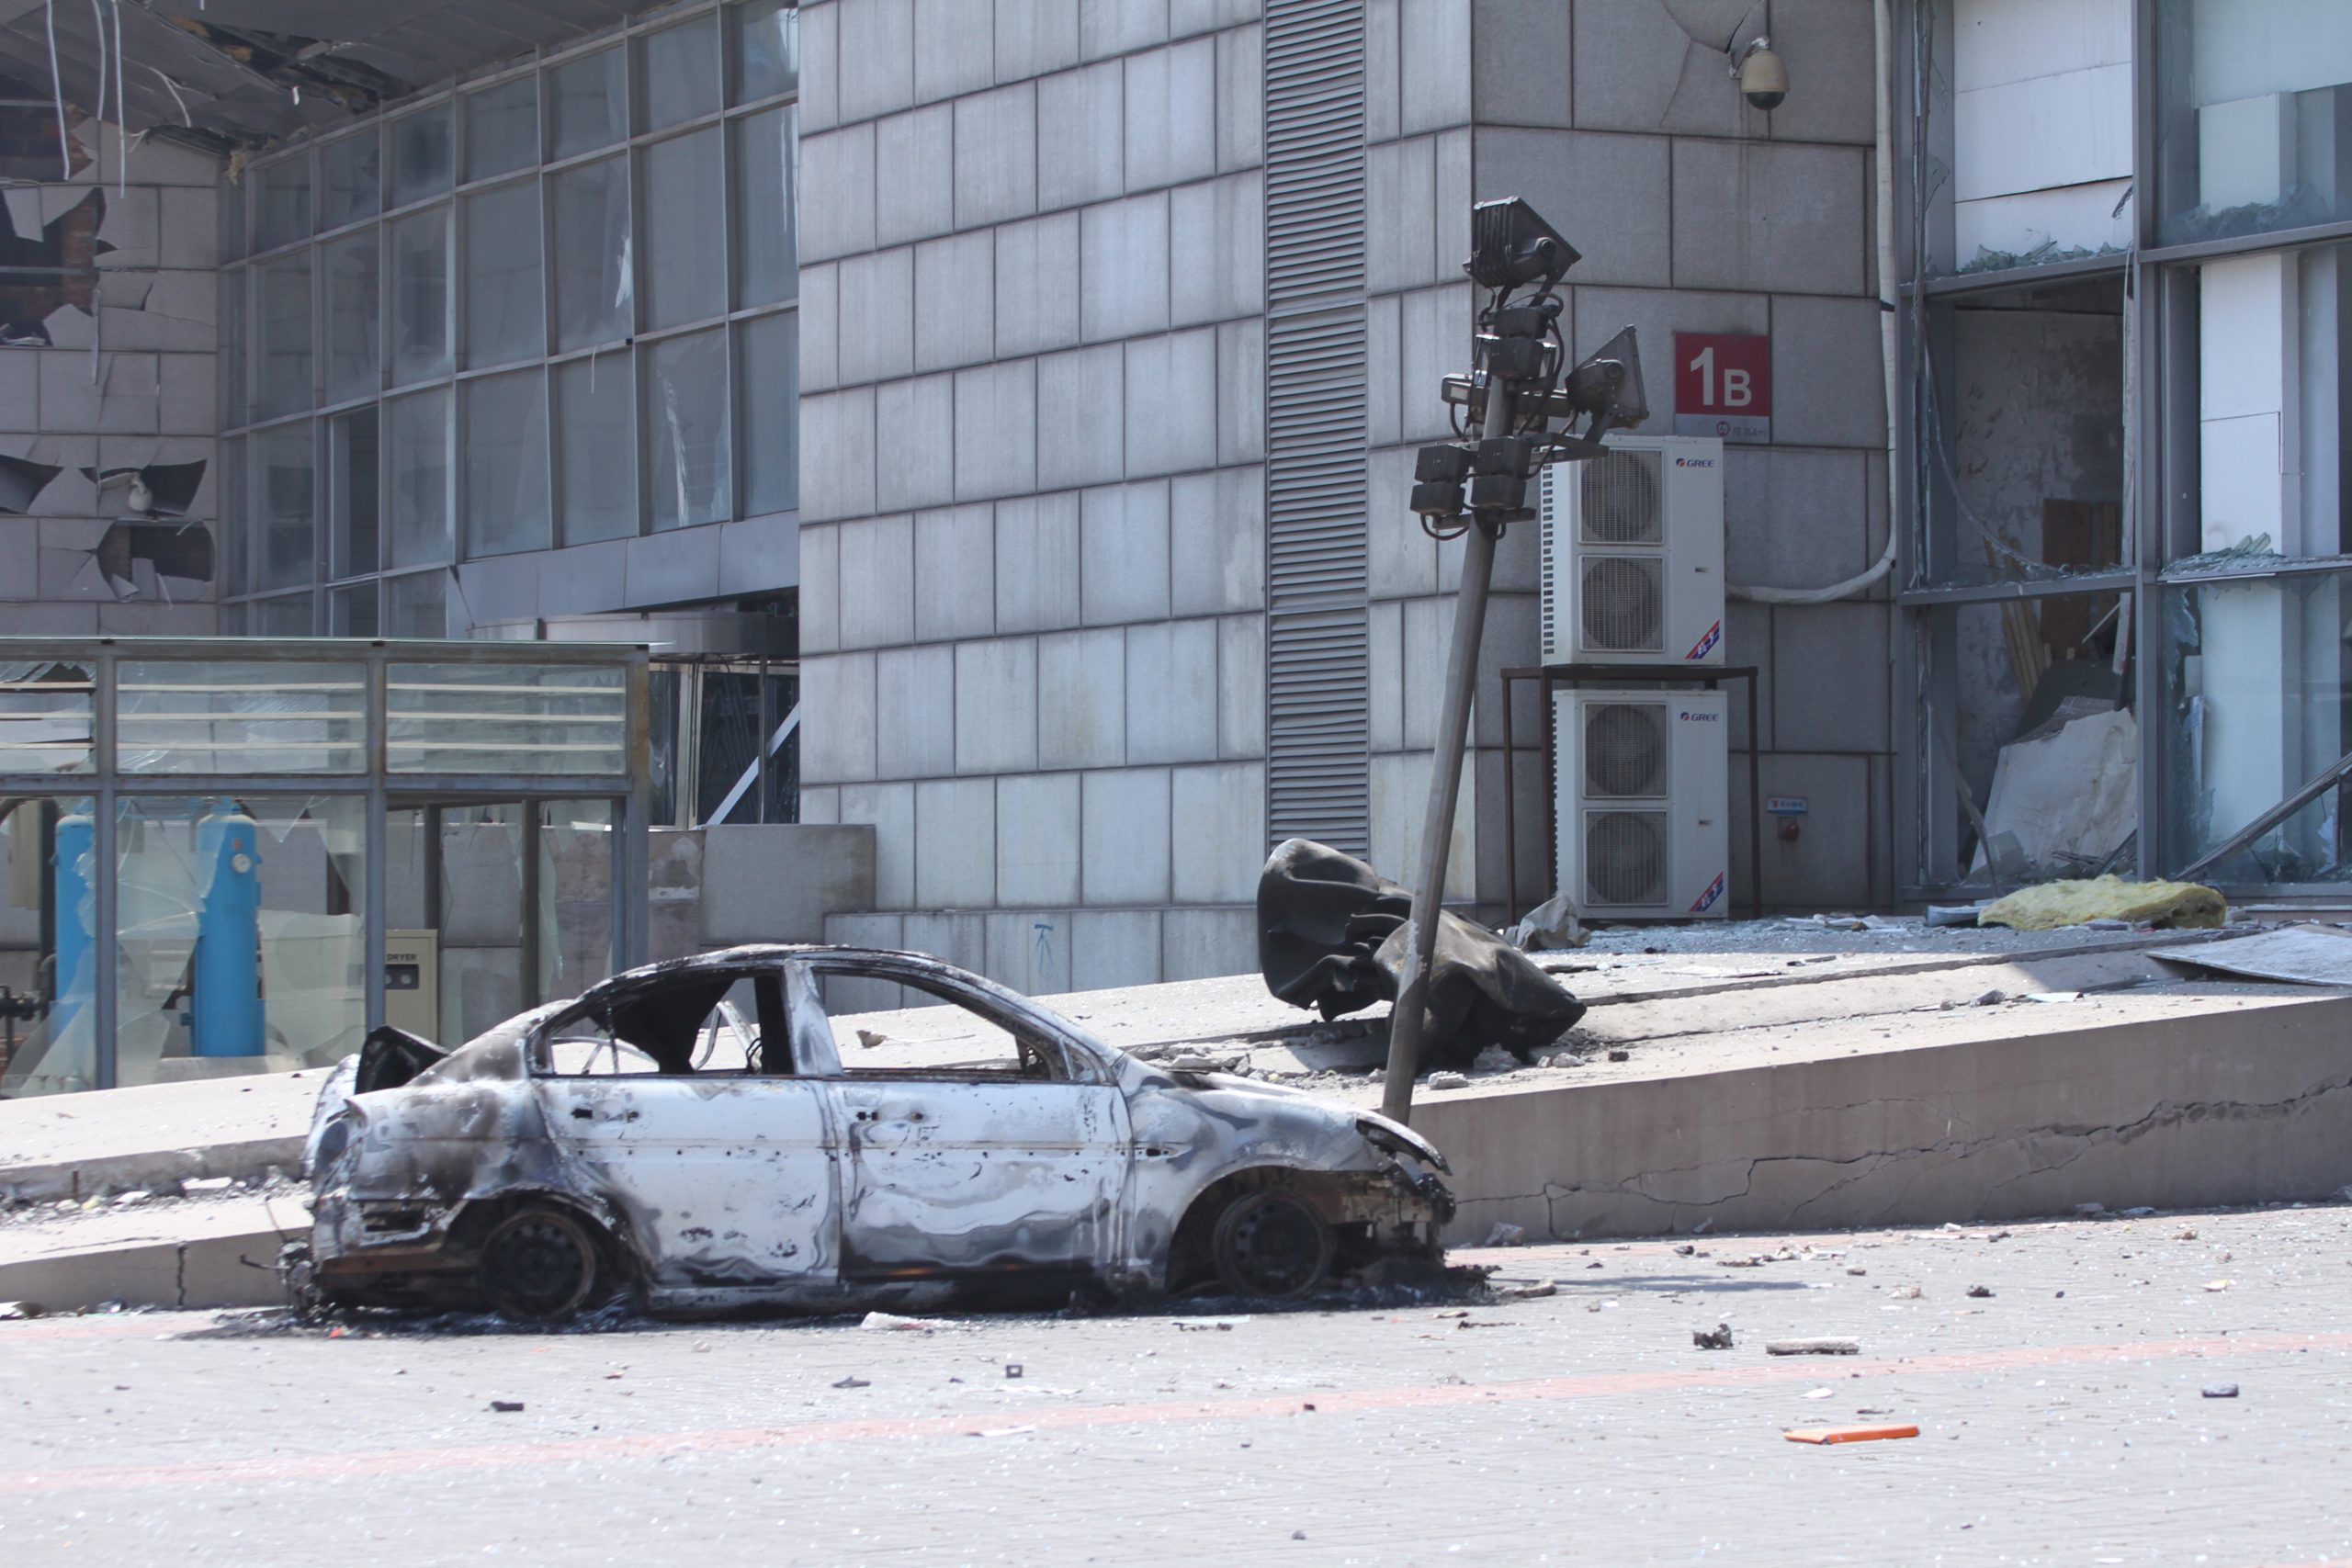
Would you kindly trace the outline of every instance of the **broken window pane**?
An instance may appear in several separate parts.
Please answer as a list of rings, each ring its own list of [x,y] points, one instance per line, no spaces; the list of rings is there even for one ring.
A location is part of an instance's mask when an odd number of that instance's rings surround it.
[[[791,0],[748,0],[727,12],[734,38],[731,103],[745,103],[791,91],[797,86],[797,8]]]
[[[451,105],[446,102],[392,122],[388,131],[391,149],[390,206],[397,208],[450,189],[454,169],[453,113]]]
[[[465,268],[466,362],[476,368],[541,355],[544,345],[540,220],[537,181],[526,180],[465,197]]]
[[[2352,214],[2352,172],[2343,150],[2352,143],[2352,53],[2342,47],[2343,19],[2335,8],[2301,0],[2159,0],[2157,27],[2159,237],[2165,244],[2268,231],[2331,221]]]
[[[17,797],[0,801],[0,865],[6,873],[6,894],[0,900],[0,982],[17,996],[36,998],[48,1004],[33,1018],[10,1023],[0,1040],[0,1096],[19,1098],[96,1088],[97,1066],[94,1014],[96,948],[91,924],[95,910],[95,802],[83,796],[60,798]]]
[[[116,828],[120,958],[117,975],[117,1077],[126,1087],[179,1076],[174,1066],[189,1058],[238,1058],[282,1069],[327,1065],[356,1049],[366,1028],[365,801],[356,796],[250,797],[122,801]]]
[[[641,406],[652,525],[655,531],[722,520],[731,515],[732,499],[727,342],[723,332],[713,331],[664,340],[647,346],[640,355],[645,370]]]
[[[372,127],[355,135],[327,144],[321,149],[321,229],[329,230],[376,215],[380,208],[379,141],[378,131]]]
[[[257,588],[267,589],[311,583],[314,560],[315,485],[311,422],[303,421],[254,434],[250,443],[254,457],[254,500],[260,515],[260,547],[255,561]]]
[[[450,368],[449,211],[446,206],[399,220],[388,226],[390,245],[392,372],[394,385],[404,385],[447,374]]]
[[[1960,298],[1933,309],[1927,344],[1932,416],[1926,425],[1931,525],[1929,578],[1939,585],[2049,580],[2117,570],[2128,561],[2123,535],[2123,298],[2120,278],[2104,276]]]
[[[743,308],[781,301],[797,296],[796,178],[797,175],[796,108],[789,106],[741,118],[729,127],[736,139],[734,174],[737,184],[737,307]]]
[[[256,386],[259,418],[270,419],[311,408],[313,391],[311,299],[311,255],[304,251],[255,268],[261,348]]]
[[[471,381],[463,386],[464,467],[468,555],[483,556],[548,547],[551,542],[544,373],[535,368]]]
[[[629,355],[625,351],[569,361],[554,368],[561,495],[561,541],[567,545],[636,536],[639,520],[634,420],[634,378]]]
[[[445,608],[446,573],[440,570],[384,579],[383,635],[389,637],[440,638],[447,635]]]
[[[496,176],[538,162],[538,121],[537,77],[526,73],[513,80],[468,96],[464,100],[466,115],[466,176],[469,181]]]
[[[1937,615],[1926,698],[1930,712],[1933,784],[1949,805],[1946,821],[1959,852],[1939,879],[1989,885],[1988,863],[2002,886],[2094,874],[2137,823],[2138,732],[2130,667],[2132,599],[2128,594],[2068,594],[1964,605]],[[1958,775],[1985,823],[1983,834],[1959,797],[1946,737],[1956,750]]]
[[[552,271],[558,353],[627,338],[633,330],[634,273],[626,159],[614,157],[566,170],[549,178],[555,237]]]
[[[86,773],[93,768],[94,672],[89,665],[51,661],[0,664],[0,773]]]
[[[398,567],[446,563],[452,558],[454,536],[449,498],[451,423],[448,389],[437,388],[387,403],[390,520],[390,565]]]
[[[369,405],[335,417],[328,423],[334,577],[346,577],[377,571],[380,564],[379,540],[379,433],[377,406]]]
[[[677,325],[724,312],[724,193],[718,127],[711,127],[654,145],[645,152],[646,325],[650,328]]]
[[[326,298],[326,400],[331,403],[376,393],[381,383],[379,356],[379,282],[377,237],[371,229],[349,235],[320,247]]]
[[[718,33],[715,17],[707,17],[646,36],[639,42],[646,130],[653,130],[716,110],[719,107]]]
[[[746,514],[754,515],[788,511],[796,507],[798,458],[797,440],[797,312],[786,311],[744,321],[740,328]]]
[[[621,51],[617,47],[564,63],[548,73],[552,116],[551,157],[561,159],[615,143],[626,134],[626,88]]]
[[[360,772],[365,766],[367,676],[364,666],[354,664],[174,660],[124,661],[118,670],[118,763],[124,772],[166,774]]]
[[[2173,874],[2239,835],[2352,751],[2352,679],[2346,679],[2346,634],[2352,605],[2352,569],[2267,576],[2220,576],[2168,582],[2164,596],[2163,873]],[[2224,886],[2342,881],[2347,858],[2343,832],[2352,785],[2338,779],[2198,875]]]
[[[311,209],[309,159],[306,153],[300,153],[267,165],[254,173],[254,247],[256,252],[273,249],[309,236],[311,231]]]

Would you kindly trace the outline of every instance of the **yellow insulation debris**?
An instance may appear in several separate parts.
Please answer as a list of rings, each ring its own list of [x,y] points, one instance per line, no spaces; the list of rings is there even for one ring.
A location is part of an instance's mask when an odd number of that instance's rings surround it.
[[[2226,922],[2226,902],[2217,891],[2202,885],[2169,882],[2129,882],[2111,874],[2090,880],[2058,881],[2021,889],[1980,909],[1979,925],[2000,925],[2021,931],[2043,931],[2078,924],[2096,919],[2114,919],[2160,927],[2218,928]]]

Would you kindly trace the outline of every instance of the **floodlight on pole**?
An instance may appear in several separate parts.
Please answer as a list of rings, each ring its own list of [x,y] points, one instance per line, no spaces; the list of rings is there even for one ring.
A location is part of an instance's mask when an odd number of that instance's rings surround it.
[[[1528,487],[1544,464],[1597,457],[1607,431],[1638,425],[1647,413],[1634,329],[1628,327],[1597,354],[1570,368],[1557,324],[1563,303],[1555,289],[1580,254],[1521,198],[1477,203],[1472,214],[1472,250],[1463,270],[1492,296],[1480,312],[1470,372],[1443,377],[1440,393],[1453,412],[1457,440],[1422,447],[1418,456],[1410,507],[1432,538],[1464,540],[1456,613],[1421,840],[1421,858],[1398,997],[1392,1010],[1383,1111],[1401,1122],[1409,1119],[1413,1084],[1420,1064],[1430,968],[1433,960],[1496,543],[1510,523],[1533,519]]]

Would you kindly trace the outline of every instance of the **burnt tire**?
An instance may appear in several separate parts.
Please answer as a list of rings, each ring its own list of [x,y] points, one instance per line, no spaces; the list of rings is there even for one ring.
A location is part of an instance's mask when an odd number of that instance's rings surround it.
[[[1326,1280],[1336,1246],[1329,1227],[1313,1206],[1295,1194],[1272,1189],[1248,1193],[1228,1205],[1217,1218],[1211,1239],[1211,1256],[1218,1279],[1227,1289],[1239,1295],[1275,1300],[1306,1296]]]
[[[534,1206],[504,1216],[482,1242],[478,1279],[482,1296],[491,1309],[514,1321],[547,1322],[570,1317],[595,1293],[602,1270],[600,1248],[589,1224],[573,1214],[553,1207]]]

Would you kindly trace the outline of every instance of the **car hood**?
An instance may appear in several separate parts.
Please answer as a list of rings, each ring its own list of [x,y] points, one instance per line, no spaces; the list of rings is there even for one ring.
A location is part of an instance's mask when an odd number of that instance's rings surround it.
[[[1444,1155],[1419,1133],[1374,1111],[1329,1099],[1297,1088],[1222,1072],[1171,1071],[1127,1058],[1130,1102],[1159,1098],[1191,1109],[1239,1138],[1253,1131],[1278,1139],[1337,1140],[1368,1145],[1379,1156],[1406,1152],[1428,1167],[1451,1174]]]

